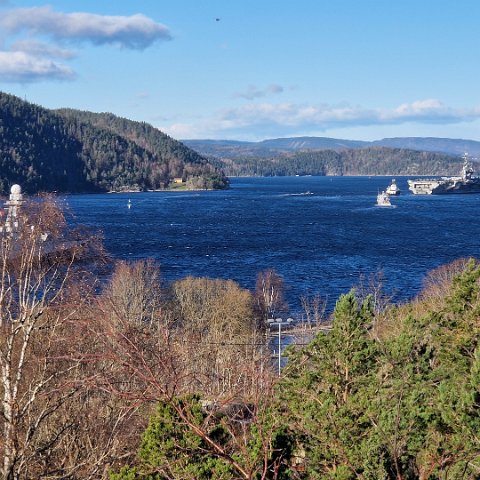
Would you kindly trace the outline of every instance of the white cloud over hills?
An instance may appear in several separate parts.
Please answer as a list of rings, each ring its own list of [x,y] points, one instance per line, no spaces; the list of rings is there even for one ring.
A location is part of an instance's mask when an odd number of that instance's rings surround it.
[[[217,112],[214,117],[192,124],[176,124],[169,127],[164,127],[168,133],[177,138],[224,138],[228,136],[241,136],[249,132],[255,131],[260,137],[269,135],[273,132],[290,135],[292,131],[304,132],[309,131],[320,132],[335,128],[342,128],[364,126],[398,125],[410,122],[426,124],[450,124],[473,121],[480,118],[480,106],[468,109],[458,109],[447,106],[437,99],[426,99],[403,104],[391,109],[375,109],[358,106],[342,105],[302,105],[290,103],[264,103],[250,104]]]

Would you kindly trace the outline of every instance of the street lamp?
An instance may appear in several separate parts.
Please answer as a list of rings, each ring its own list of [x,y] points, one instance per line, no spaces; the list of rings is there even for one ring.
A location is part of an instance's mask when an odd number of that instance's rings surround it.
[[[271,318],[272,319],[267,319],[267,323],[270,327],[273,325],[278,325],[278,374],[280,377],[281,367],[281,329],[282,325],[289,325],[293,322],[293,318],[288,318],[284,321],[281,317],[275,319]]]

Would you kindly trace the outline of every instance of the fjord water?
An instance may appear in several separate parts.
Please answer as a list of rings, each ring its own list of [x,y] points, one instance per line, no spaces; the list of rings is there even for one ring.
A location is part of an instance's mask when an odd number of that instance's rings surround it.
[[[415,196],[407,191],[406,178],[396,178],[402,194],[392,198],[392,207],[375,207],[377,193],[388,186],[392,177],[274,177],[270,178],[231,178],[231,190],[208,192],[156,192],[69,196],[66,200],[78,223],[98,228],[103,232],[106,248],[113,257],[131,260],[153,258],[160,264],[163,279],[169,281],[192,275],[236,280],[244,287],[254,290],[257,273],[271,268],[283,276],[287,289],[286,295],[293,312],[299,310],[299,296],[317,294],[327,299],[330,309],[340,294],[359,284],[360,279],[379,273],[383,276],[384,289],[397,301],[409,300],[420,291],[425,274],[432,269],[461,257],[480,257],[480,195]]]

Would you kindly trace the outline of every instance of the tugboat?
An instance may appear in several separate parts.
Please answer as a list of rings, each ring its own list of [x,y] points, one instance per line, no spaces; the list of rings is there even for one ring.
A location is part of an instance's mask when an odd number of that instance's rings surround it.
[[[394,195],[398,195],[400,194],[400,190],[396,183],[396,179],[392,179],[391,184],[387,187],[386,192],[387,194],[391,196]]]
[[[408,180],[409,188],[414,194],[421,194],[425,195],[436,194],[457,194],[480,193],[480,177],[474,177],[473,175],[474,171],[471,163],[468,159],[468,155],[465,153],[463,158],[464,160],[461,176],[443,177],[436,179],[422,179]]]
[[[376,206],[383,207],[390,207],[391,205],[389,194],[383,191],[377,195],[377,201]]]

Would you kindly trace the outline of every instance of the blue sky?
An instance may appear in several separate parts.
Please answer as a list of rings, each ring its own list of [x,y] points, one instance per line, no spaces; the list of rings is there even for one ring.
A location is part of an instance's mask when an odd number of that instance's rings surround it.
[[[107,111],[130,119],[148,122],[177,139],[202,138],[251,140],[306,135],[365,140],[402,136],[430,136],[480,140],[480,3],[476,0],[237,0],[114,0],[64,0],[60,1],[0,0],[0,90],[49,108],[67,107],[98,112]]]

